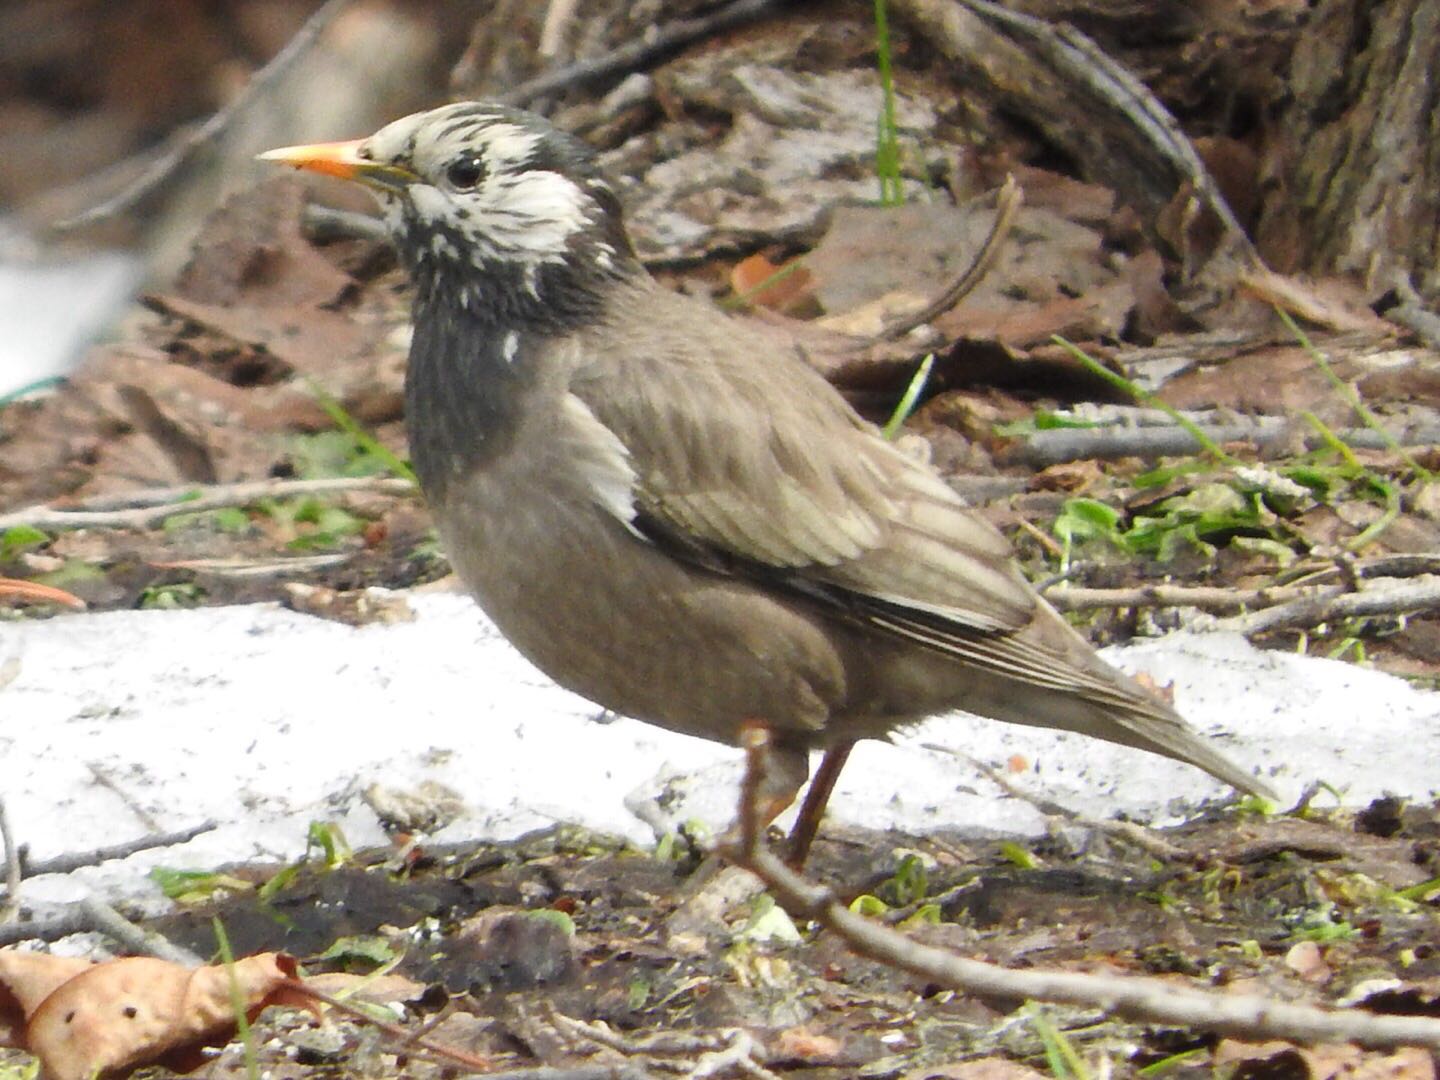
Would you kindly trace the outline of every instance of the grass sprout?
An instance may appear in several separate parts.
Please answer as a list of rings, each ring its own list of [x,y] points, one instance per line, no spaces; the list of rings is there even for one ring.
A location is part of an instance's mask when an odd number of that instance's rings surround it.
[[[877,120],[876,171],[879,184],[879,200],[882,206],[898,206],[904,203],[894,85],[891,61],[891,44],[888,23],[887,0],[875,0],[875,18],[877,45],[877,64],[883,95],[881,112]]]
[[[231,1006],[236,1025],[237,1034],[243,1044],[247,1080],[260,1080],[260,1072],[254,1036],[246,1013],[244,995],[235,971],[235,957],[221,919],[214,917],[212,923],[220,958],[227,971]]]
[[[392,474],[418,486],[418,478],[409,464],[382,444],[361,425],[344,407],[340,402],[312,380],[306,379],[306,385],[322,409],[337,427],[350,436],[364,453],[382,461]]]
[[[922,360],[891,415],[882,429],[882,435],[887,440],[893,441],[898,434],[903,424],[913,411],[932,372],[935,358],[932,352]]]
[[[1075,359],[1091,372],[1148,407],[1161,410],[1172,420],[1191,435],[1204,449],[1219,461],[1234,467],[1242,464],[1228,453],[1196,424],[1160,398],[1144,390],[1131,380],[1111,371],[1067,339],[1059,335],[1052,335],[1050,340],[1064,349]]]
[[[1337,375],[1322,352],[1316,347],[1287,311],[1277,305],[1275,309],[1282,322],[1340,396],[1344,398],[1364,424],[1378,435],[1388,448],[1405,462],[1423,482],[1428,484],[1435,479],[1435,474],[1418,463],[1398,442],[1363,401],[1356,390]]]

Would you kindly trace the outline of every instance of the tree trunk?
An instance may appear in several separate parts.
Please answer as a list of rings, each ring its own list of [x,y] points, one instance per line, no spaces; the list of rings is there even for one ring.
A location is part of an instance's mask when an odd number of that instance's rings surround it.
[[[1289,70],[1290,99],[1278,109],[1278,120],[1266,139],[1262,178],[1265,195],[1257,237],[1261,253],[1275,270],[1361,273],[1371,287],[1386,288],[1396,273],[1411,273],[1417,288],[1429,298],[1440,294],[1440,53],[1440,5],[1434,0],[1322,0],[1299,42]]]

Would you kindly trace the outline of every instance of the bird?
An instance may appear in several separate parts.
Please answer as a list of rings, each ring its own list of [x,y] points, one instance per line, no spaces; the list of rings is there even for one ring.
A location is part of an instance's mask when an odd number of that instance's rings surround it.
[[[1187,762],[1241,790],[1271,798],[1271,788],[1204,740],[1170,705],[1112,667],[1026,582],[1007,538],[973,509],[924,461],[889,442],[775,330],[662,286],[641,263],[626,230],[620,196],[588,145],[529,111],[485,102],[457,102],[395,120],[364,139],[272,149],[262,159],[357,182],[377,196],[386,230],[414,287],[405,401],[411,458],[443,545],[460,580],[507,639],[553,681],[618,714],[732,745],[754,724],[768,732],[771,764],[759,800],[765,821],[795,801],[810,776],[811,751],[823,752],[790,840],[791,863],[803,863],[836,778],[855,744],[957,709],[998,721],[1068,730]]]

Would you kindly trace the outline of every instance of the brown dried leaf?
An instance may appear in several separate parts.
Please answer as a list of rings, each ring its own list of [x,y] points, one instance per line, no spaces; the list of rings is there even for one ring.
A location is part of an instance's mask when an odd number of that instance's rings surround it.
[[[1300,1048],[1284,1042],[1247,1043],[1226,1038],[1215,1049],[1213,1065],[1219,1070],[1221,1066],[1243,1063],[1253,1068],[1263,1063],[1266,1075],[1301,1074],[1312,1080],[1435,1080],[1434,1064],[1427,1052],[1418,1048],[1403,1048],[1393,1053],[1369,1052],[1350,1044],[1329,1044]]]
[[[1314,283],[1260,268],[1250,270],[1241,276],[1239,283],[1242,290],[1265,303],[1279,306],[1308,321],[1336,332],[1362,332],[1385,333],[1388,329],[1386,322],[1370,310],[1356,283],[1335,277]]]
[[[261,348],[293,370],[318,378],[337,368],[342,368],[370,344],[366,329],[345,315],[304,303],[272,307],[244,304],[226,306],[196,302],[178,295],[155,295],[148,302],[156,310],[187,320],[238,343]]]
[[[232,973],[247,1016],[252,1018],[270,1004],[292,1004],[314,1009],[313,1001],[293,988],[295,962],[282,954],[268,953],[247,958],[232,965],[189,969],[161,960],[139,957],[92,965],[62,983],[29,1012],[23,1047],[39,1058],[49,1080],[84,1080],[96,1074],[124,1071],[165,1058],[172,1068],[186,1065],[198,1049],[228,1041],[236,1027],[231,998]]]
[[[730,285],[733,292],[750,304],[794,315],[800,309],[813,304],[812,279],[809,271],[794,259],[778,267],[762,253],[757,252],[736,264],[730,272]]]
[[[1305,410],[1316,411],[1328,423],[1339,423],[1344,417],[1335,410],[1336,397],[1333,388],[1305,351],[1292,344],[1249,351],[1213,366],[1180,375],[1166,384],[1164,395],[1166,402],[1179,409],[1232,408],[1244,412],[1294,416]]]
[[[897,292],[924,299],[939,293],[947,279],[966,267],[993,227],[994,208],[959,208],[937,203],[918,203],[897,207],[836,207],[825,237],[806,257],[806,267],[814,277],[816,295],[826,311],[838,315]]]
[[[1031,490],[1040,491],[1081,492],[1092,489],[1105,475],[1099,463],[1091,460],[1070,461],[1046,467],[1032,477],[1029,486]]]
[[[94,966],[90,961],[78,958],[56,956],[6,949],[0,951],[0,1046],[24,1048],[24,1022],[47,997],[67,981]]]
[[[9,602],[44,604],[56,604],[82,610],[87,606],[85,601],[62,589],[29,581],[7,578],[0,578],[0,602]]]

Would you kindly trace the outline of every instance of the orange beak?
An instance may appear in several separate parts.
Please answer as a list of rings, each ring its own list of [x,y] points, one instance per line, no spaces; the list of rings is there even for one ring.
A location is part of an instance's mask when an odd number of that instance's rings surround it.
[[[259,160],[275,162],[388,190],[402,189],[419,178],[413,172],[397,166],[381,163],[359,155],[359,149],[365,140],[292,146],[268,151],[257,156]]]

